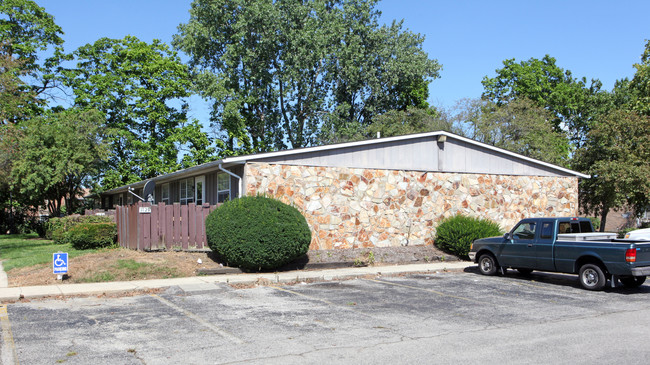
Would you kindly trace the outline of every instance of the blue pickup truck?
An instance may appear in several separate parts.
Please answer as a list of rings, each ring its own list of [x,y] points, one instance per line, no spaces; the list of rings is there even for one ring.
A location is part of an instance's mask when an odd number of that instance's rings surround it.
[[[480,273],[487,275],[504,274],[508,268],[513,268],[524,274],[529,274],[534,270],[578,274],[581,285],[588,290],[602,290],[609,279],[613,288],[619,280],[625,287],[637,287],[643,284],[650,273],[650,242],[642,240],[616,239],[615,233],[598,233],[594,231],[589,218],[568,218],[537,218],[523,219],[509,232],[502,237],[485,238],[474,241],[469,253],[470,259],[478,264]]]

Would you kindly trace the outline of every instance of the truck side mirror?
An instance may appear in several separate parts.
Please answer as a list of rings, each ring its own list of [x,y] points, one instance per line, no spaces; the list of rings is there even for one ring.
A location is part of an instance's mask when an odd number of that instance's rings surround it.
[[[503,237],[505,241],[506,240],[510,240],[512,239],[509,232],[505,233]]]

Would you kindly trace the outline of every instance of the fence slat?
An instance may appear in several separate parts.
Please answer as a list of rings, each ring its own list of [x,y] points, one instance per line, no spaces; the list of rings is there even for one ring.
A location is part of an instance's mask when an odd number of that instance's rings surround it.
[[[165,219],[165,204],[159,203],[157,206],[158,210],[157,223],[158,221],[157,227],[158,231],[157,244],[159,249],[165,247],[165,240],[167,223]]]
[[[188,205],[188,223],[187,221],[188,229],[188,247],[198,248],[198,245],[196,241],[196,212],[197,208],[196,204],[192,203]]]
[[[189,226],[188,221],[189,223],[188,216],[188,205],[181,205],[180,216],[181,238],[181,243],[183,251],[188,249],[188,241],[189,243],[188,236],[188,230]]]

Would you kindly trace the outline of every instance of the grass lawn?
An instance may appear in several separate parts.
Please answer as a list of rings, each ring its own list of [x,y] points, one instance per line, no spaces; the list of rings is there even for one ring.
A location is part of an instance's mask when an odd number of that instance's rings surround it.
[[[0,235],[0,260],[4,260],[3,266],[6,271],[16,268],[31,266],[52,262],[53,253],[58,252],[67,252],[70,258],[96,252],[99,250],[77,250],[72,248],[70,244],[54,244],[53,241],[39,238],[37,234],[25,234],[23,235]]]

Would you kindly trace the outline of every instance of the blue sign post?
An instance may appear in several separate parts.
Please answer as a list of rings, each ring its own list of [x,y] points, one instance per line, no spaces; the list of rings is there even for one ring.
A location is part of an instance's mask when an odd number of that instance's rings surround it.
[[[53,273],[58,275],[60,280],[62,279],[62,275],[68,273],[68,253],[58,252],[53,254]]]

